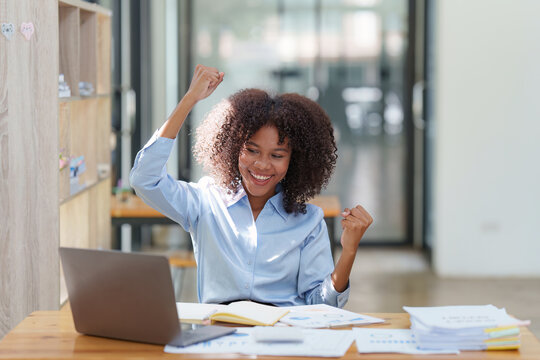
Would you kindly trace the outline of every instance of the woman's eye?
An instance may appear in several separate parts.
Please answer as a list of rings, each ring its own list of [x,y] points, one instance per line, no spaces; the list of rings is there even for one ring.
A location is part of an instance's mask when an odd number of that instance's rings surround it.
[[[283,155],[273,154],[275,155],[272,155],[274,158],[279,159],[283,158]]]
[[[247,148],[246,150],[250,153],[257,153],[257,151],[253,149]]]

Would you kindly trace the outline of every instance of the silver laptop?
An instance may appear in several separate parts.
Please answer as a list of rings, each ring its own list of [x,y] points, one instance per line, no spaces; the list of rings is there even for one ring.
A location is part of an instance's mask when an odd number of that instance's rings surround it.
[[[70,305],[76,330],[80,333],[110,338],[165,345],[185,346],[223,336],[235,332],[234,328],[218,326],[203,326],[193,330],[181,330],[175,299],[169,264],[165,256],[128,253],[113,251],[66,248],[59,249],[67,287]]]

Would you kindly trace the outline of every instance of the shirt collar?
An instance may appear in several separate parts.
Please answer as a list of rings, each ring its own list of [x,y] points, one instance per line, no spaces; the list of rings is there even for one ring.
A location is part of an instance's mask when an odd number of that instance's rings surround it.
[[[231,192],[227,189],[220,187],[218,188],[222,199],[226,207],[230,207],[236,203],[245,196],[247,197],[247,194],[241,183],[237,192],[235,193]],[[282,186],[279,182],[276,188],[276,194],[269,199],[268,201],[274,208],[279,215],[286,221],[288,215],[283,205],[283,192]]]
[[[218,186],[218,190],[223,201],[226,207],[230,207],[236,203],[245,196],[247,196],[247,194],[244,189],[242,185],[240,185],[238,190],[236,193],[232,192],[228,189],[223,188]]]
[[[273,206],[278,214],[285,220],[287,219],[288,215],[283,205],[283,193],[281,184],[278,184],[276,188],[276,192],[277,192],[274,196],[269,199],[269,201]]]

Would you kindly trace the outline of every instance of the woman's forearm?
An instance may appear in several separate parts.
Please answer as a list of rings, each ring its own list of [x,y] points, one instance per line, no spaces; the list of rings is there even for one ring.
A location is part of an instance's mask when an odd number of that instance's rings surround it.
[[[158,135],[161,137],[167,137],[165,138],[175,139],[189,113],[197,102],[188,92],[178,104],[175,109],[167,120],[161,128]]]
[[[349,280],[350,275],[356,254],[356,252],[348,252],[344,250],[341,255],[336,264],[333,272],[331,276],[332,282],[335,290],[339,292],[343,292],[347,287]]]
[[[335,290],[342,293],[347,287],[351,271],[358,248],[359,243],[368,227],[372,224],[373,219],[367,211],[362,206],[358,205],[352,209],[346,208],[341,215],[345,218],[341,222],[344,230],[341,237],[342,251],[331,277]]]

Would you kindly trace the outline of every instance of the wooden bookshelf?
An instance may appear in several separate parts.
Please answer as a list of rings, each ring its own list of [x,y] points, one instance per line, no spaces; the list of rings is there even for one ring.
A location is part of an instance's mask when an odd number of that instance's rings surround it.
[[[57,310],[66,295],[61,289],[61,270],[58,249],[60,245],[107,249],[110,245],[110,170],[110,156],[109,141],[111,122],[111,12],[105,8],[79,0],[0,0],[2,22],[14,23],[17,28],[24,22],[33,22],[35,31],[27,40],[18,30],[11,38],[0,35],[0,290],[0,339],[34,310]],[[81,180],[85,186],[71,193],[69,168],[59,170],[59,150],[66,156],[85,156],[87,170]],[[72,92],[70,98],[59,98],[59,73],[62,73]],[[90,96],[82,96],[77,86],[80,80],[92,82],[95,90]]]
[[[110,230],[111,226],[110,209],[111,179],[110,175],[111,83],[111,15],[109,11],[97,5],[75,0],[60,0],[58,4],[59,20],[59,73],[64,74],[64,78],[71,90],[71,97],[59,98],[59,150],[65,158],[76,158],[84,155],[85,170],[79,175],[75,185],[70,180],[70,171],[69,167],[60,170],[59,183],[59,202],[60,246],[91,248],[110,248]],[[60,274],[60,304],[68,298],[62,274]],[[91,84],[94,90],[90,95],[79,91],[79,81]]]

